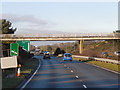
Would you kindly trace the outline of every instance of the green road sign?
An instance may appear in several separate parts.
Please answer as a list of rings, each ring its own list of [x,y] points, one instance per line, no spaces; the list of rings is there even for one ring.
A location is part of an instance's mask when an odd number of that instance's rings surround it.
[[[11,56],[18,56],[18,44],[16,43],[11,43],[11,47],[10,52]]]
[[[24,41],[17,41],[17,42],[19,45],[20,46],[25,50],[29,51],[30,49],[30,41],[22,40]]]

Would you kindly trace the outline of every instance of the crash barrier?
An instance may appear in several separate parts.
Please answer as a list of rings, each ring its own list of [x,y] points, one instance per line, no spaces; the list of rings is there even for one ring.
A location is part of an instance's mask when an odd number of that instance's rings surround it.
[[[72,57],[79,58],[83,58],[93,60],[98,61],[102,61],[107,63],[120,64],[120,61],[116,60],[107,59],[103,58],[99,58],[91,57],[84,56],[72,55]]]

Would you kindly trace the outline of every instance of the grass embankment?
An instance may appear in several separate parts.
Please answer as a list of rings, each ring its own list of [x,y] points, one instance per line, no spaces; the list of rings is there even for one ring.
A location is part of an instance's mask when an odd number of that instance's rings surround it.
[[[15,69],[11,70],[5,70],[2,74],[2,88],[14,88],[18,86],[31,72],[35,69],[39,62],[38,59],[34,58],[30,60],[26,60],[25,62],[21,67],[21,76],[19,77],[17,77],[17,73],[15,73]],[[6,78],[7,75],[11,75],[9,74],[13,75],[11,74],[16,75],[14,77],[10,78],[11,77]]]
[[[89,61],[88,63],[96,65],[102,67],[115,71],[119,72],[119,68],[120,69],[118,65],[116,64],[108,63],[97,61]]]
[[[108,40],[110,41],[106,41],[92,42],[88,42],[84,43],[84,49],[82,54],[80,55],[85,56],[94,57],[103,58],[104,57],[105,58],[103,55],[102,56],[102,52],[107,52],[108,54],[108,56],[106,58],[115,60],[118,60],[118,56],[114,54],[115,51],[119,51],[118,46],[119,48],[119,43],[118,45],[117,41],[116,41]]]
[[[89,63],[95,65],[109,69],[115,71],[119,72],[120,68],[119,65],[110,63],[106,63],[104,62],[91,60],[80,58],[73,58],[73,60],[77,60]]]

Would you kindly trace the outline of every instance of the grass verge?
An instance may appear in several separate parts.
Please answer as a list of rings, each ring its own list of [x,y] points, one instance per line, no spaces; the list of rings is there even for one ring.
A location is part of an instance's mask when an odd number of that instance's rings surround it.
[[[34,58],[30,60],[26,60],[25,62],[21,67],[21,76],[19,77],[17,77],[17,73],[15,73],[15,69],[9,70],[5,70],[2,74],[2,88],[14,88],[18,86],[31,72],[35,69],[39,62],[38,59]],[[12,76],[12,74],[16,76],[10,78],[10,77],[7,78],[5,77],[11,74]]]
[[[81,61],[86,62],[90,60],[84,58],[80,58],[72,57],[73,60]]]
[[[109,69],[114,71],[119,72],[120,68],[119,65],[110,63],[107,63],[99,61],[90,60],[82,58],[73,58],[73,60],[78,60],[84,62],[85,62],[96,65],[102,67]]]
[[[115,64],[102,62],[98,61],[89,61],[88,63],[96,65],[102,67],[115,71],[119,72],[119,68],[120,70],[119,65]]]

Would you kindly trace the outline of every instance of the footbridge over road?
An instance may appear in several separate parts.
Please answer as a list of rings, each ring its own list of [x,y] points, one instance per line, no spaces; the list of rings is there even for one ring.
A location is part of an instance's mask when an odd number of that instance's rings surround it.
[[[108,35],[103,35],[105,36],[101,35],[96,35],[98,36],[92,35],[94,36],[90,35],[87,36],[83,35],[85,36],[71,35],[59,35],[61,34],[57,35],[50,35],[46,36],[46,34],[42,36],[38,36],[34,35],[33,36],[29,35],[31,36],[23,35],[13,35],[9,34],[11,35],[7,34],[3,34],[2,36],[1,34],[1,41],[16,41],[23,40],[38,41],[79,41],[79,53],[82,53],[83,49],[83,45],[84,41],[89,40],[120,40],[120,36]]]

